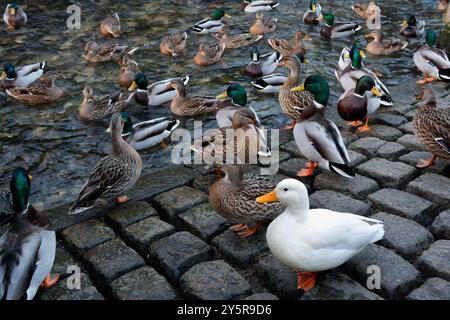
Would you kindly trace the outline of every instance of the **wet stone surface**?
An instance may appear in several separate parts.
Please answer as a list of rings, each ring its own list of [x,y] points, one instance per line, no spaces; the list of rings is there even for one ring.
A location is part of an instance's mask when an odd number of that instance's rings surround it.
[[[317,190],[332,190],[343,193],[356,198],[362,200],[366,199],[367,195],[371,194],[379,189],[378,184],[373,180],[364,176],[358,175],[354,179],[349,179],[345,177],[339,176],[329,172],[325,172],[318,175],[315,179],[314,184],[314,188]]]
[[[370,206],[364,202],[351,198],[347,196],[334,191],[326,190],[318,191],[311,195],[310,200],[310,208],[322,208],[340,212],[344,212],[357,214],[365,216],[369,215],[371,210]]]
[[[407,296],[406,299],[413,300],[450,300],[450,282],[439,278],[431,278],[426,281],[420,288],[416,289]]]
[[[432,229],[431,229],[433,233],[437,238],[441,238],[450,240],[450,210],[446,210],[437,216],[432,225]]]
[[[450,240],[438,240],[430,246],[430,248],[423,253],[418,260],[420,268],[426,271],[435,276],[440,277],[446,280],[450,281]]]
[[[450,208],[450,178],[445,177],[440,175],[430,173],[426,173],[421,176],[413,181],[409,183],[408,188],[407,187],[408,192],[414,193],[436,203],[443,208]]]
[[[129,202],[122,205],[118,207],[113,209],[105,218],[108,224],[112,226],[116,230],[119,232],[122,232],[124,228],[131,224],[135,223],[151,216],[157,216],[157,211],[153,208],[146,202],[142,201],[137,202]]]

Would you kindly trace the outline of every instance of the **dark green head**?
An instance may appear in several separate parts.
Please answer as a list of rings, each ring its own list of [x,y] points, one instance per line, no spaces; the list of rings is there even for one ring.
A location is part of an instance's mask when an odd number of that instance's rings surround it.
[[[224,10],[219,8],[215,10],[214,11],[212,15],[212,19],[217,20],[221,20],[226,14]]]
[[[414,15],[410,15],[407,19],[406,21],[407,25],[411,27],[415,27],[417,23],[416,20],[415,16]]]
[[[252,62],[256,62],[255,63],[259,61],[260,57],[260,53],[258,47],[254,46],[253,45],[251,52],[251,58]]]
[[[146,75],[143,73],[137,73],[135,76],[134,81],[139,89],[143,90],[147,90],[148,83]]]
[[[244,87],[243,87],[239,84],[234,83],[230,85],[227,89],[227,96],[231,98],[233,104],[241,106],[245,106],[247,103],[247,93]]]
[[[304,57],[304,55],[300,53],[296,53],[295,55],[299,60],[302,64],[308,64],[308,60]]]
[[[352,68],[356,69],[360,69],[362,65],[362,58],[365,58],[365,54],[363,50],[363,48],[361,44],[357,42],[358,43],[355,43],[349,53],[352,65]]]
[[[357,82],[356,86],[355,93],[362,96],[368,91],[372,91],[372,90],[376,85],[372,77],[368,76],[362,76]]]
[[[122,135],[127,135],[131,133],[133,129],[133,126],[131,118],[127,112],[120,112],[120,115],[123,121],[124,121],[124,125],[122,133]]]
[[[16,214],[25,212],[28,208],[30,191],[31,187],[31,176],[29,176],[26,170],[22,167],[18,167],[13,171],[12,176],[10,183],[10,188],[13,200],[13,209]]]
[[[17,75],[15,68],[12,64],[8,63],[7,62],[4,66],[3,71],[2,78],[14,79],[18,76]]]
[[[334,18],[335,18],[333,14],[330,12],[323,15],[323,19],[324,19],[327,25],[331,27],[334,26]]]
[[[318,75],[312,75],[308,77],[307,77],[304,84],[304,89],[314,95],[314,100],[318,103],[324,106],[326,106],[328,102],[330,91],[328,83],[322,76]]]
[[[426,44],[427,42],[428,46],[433,47],[436,45],[437,39],[437,34],[434,30],[428,29],[426,33]]]

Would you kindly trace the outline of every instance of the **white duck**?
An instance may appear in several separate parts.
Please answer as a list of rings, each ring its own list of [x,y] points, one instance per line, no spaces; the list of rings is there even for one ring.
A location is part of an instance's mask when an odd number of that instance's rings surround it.
[[[271,0],[258,0],[256,1],[246,0],[243,2],[248,3],[245,7],[245,12],[248,13],[255,13],[261,11],[272,11],[281,3]]]
[[[298,272],[298,288],[307,291],[315,286],[317,272],[328,270],[339,266],[364,249],[368,244],[373,243],[383,238],[384,234],[384,227],[381,221],[363,217],[355,214],[337,212],[325,209],[310,209],[307,189],[303,183],[294,179],[285,179],[278,184],[274,191],[256,199],[256,203],[267,203],[279,201],[286,205],[286,209],[283,213],[270,223],[267,229],[266,240],[269,248],[273,255],[280,261]]]

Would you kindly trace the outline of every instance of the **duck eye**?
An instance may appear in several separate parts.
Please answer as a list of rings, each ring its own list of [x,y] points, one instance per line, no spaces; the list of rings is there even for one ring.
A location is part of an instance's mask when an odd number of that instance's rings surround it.
[[[288,191],[288,188],[286,188],[282,189],[286,192]]]

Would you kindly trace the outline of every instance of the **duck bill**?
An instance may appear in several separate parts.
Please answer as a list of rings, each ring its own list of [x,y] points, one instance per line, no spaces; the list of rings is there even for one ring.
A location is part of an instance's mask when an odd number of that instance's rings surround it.
[[[293,92],[297,92],[306,90],[305,89],[303,84],[301,85],[300,85],[291,89],[290,91]]]
[[[382,94],[378,88],[377,87],[373,87],[371,90],[371,91],[375,96],[380,97],[382,96]]]
[[[110,125],[106,130],[106,132],[110,134],[111,132],[112,134],[112,129]]]
[[[304,59],[303,64],[308,64],[311,62],[307,59]]]
[[[315,4],[314,3],[311,7],[311,11],[314,12],[315,12],[317,8]]]
[[[232,16],[227,13],[226,13],[223,15],[227,18],[232,18],[230,17]]]
[[[402,22],[401,26],[403,27],[407,27],[408,25],[407,21],[406,20]]]
[[[32,175],[28,175],[29,180],[31,181],[33,178],[33,176]]]
[[[225,91],[223,92],[217,96],[216,95],[216,99],[224,99],[228,98],[228,96],[227,91]]]
[[[1,80],[5,79],[7,75],[6,72],[3,72],[0,76],[0,80]]]
[[[15,8],[11,8],[10,11],[11,14],[14,15],[16,14],[16,9]]]
[[[303,40],[306,41],[312,41],[312,37],[308,35],[304,35]]]
[[[136,82],[134,80],[128,90],[130,92],[132,92],[136,90],[138,86]]]
[[[361,49],[360,54],[363,59],[367,59],[365,58],[367,57],[364,51],[362,50]]]
[[[269,203],[278,201],[278,199],[275,190],[265,195],[261,196],[256,199],[256,202],[260,204]]]

